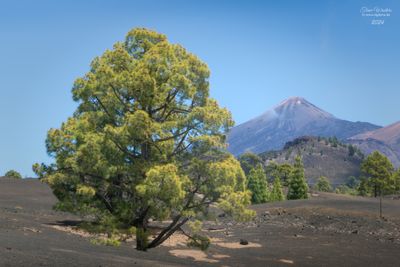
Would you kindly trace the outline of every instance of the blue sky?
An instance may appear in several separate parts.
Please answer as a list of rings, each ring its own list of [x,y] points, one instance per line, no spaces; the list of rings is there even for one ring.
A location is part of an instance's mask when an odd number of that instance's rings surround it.
[[[241,123],[261,113],[290,96],[303,96],[311,102],[340,118],[356,121],[368,121],[382,126],[400,120],[400,1],[190,1],[35,1],[1,0],[0,5],[0,175],[10,169],[15,169],[28,176],[32,176],[31,165],[35,162],[49,162],[44,143],[47,130],[52,127],[57,127],[72,114],[76,106],[71,97],[71,88],[74,80],[86,72],[91,60],[118,41],[122,40],[127,32],[133,27],[146,27],[166,34],[171,42],[179,43],[205,61],[211,69],[211,94],[221,105],[230,109],[236,122]],[[371,18],[360,16],[361,7],[377,7],[392,9],[391,16],[386,18],[383,25],[371,25]]]

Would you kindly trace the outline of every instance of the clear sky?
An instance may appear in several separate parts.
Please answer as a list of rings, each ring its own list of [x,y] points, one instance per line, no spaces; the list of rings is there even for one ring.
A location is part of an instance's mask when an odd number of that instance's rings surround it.
[[[300,96],[340,118],[355,121],[368,121],[382,126],[400,120],[400,1],[244,1],[132,1],[111,0],[107,1],[37,1],[0,0],[0,176],[8,169],[15,169],[28,176],[32,176],[31,165],[35,162],[49,162],[44,143],[47,130],[52,127],[57,127],[72,114],[76,106],[71,97],[71,89],[74,79],[86,73],[91,60],[118,41],[133,27],[146,27],[166,34],[171,42],[179,43],[205,61],[211,69],[211,94],[221,105],[230,109],[236,122],[241,123],[256,116],[290,96]],[[360,10],[364,7],[370,9],[377,7],[391,9],[391,17],[384,17],[384,25],[371,25],[371,17],[362,16]]]

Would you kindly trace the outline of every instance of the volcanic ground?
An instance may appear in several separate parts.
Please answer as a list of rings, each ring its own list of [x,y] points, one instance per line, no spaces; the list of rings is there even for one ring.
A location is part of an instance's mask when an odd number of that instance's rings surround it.
[[[329,194],[315,194],[309,200],[289,201],[251,206],[257,212],[257,216],[253,221],[245,223],[235,223],[225,216],[220,216],[217,221],[205,223],[204,232],[212,239],[212,244],[206,252],[186,247],[184,235],[178,233],[170,238],[163,246],[144,252],[135,250],[133,241],[123,242],[120,247],[96,245],[91,242],[92,236],[76,229],[75,225],[80,222],[80,218],[71,214],[54,211],[52,207],[57,202],[47,185],[35,179],[20,180],[4,178],[0,178],[0,266],[253,266],[399,266],[400,238],[400,200],[392,199],[384,199],[384,220],[379,220],[378,215],[379,204],[376,199]],[[240,240],[246,241],[247,245],[240,244]]]

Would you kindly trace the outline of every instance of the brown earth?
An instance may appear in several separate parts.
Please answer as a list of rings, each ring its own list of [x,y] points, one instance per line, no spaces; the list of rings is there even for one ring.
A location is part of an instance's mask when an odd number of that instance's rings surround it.
[[[204,252],[186,247],[184,235],[177,233],[165,245],[147,252],[135,251],[133,241],[124,243],[119,247],[114,247],[92,244],[90,235],[76,233],[74,226],[79,222],[79,218],[70,214],[53,211],[52,207],[56,201],[48,187],[35,179],[15,180],[0,178],[0,266],[255,266],[399,266],[400,234],[400,200],[384,199],[384,210],[385,220],[378,220],[378,202],[374,199],[327,194],[315,195],[310,200],[290,201],[253,206],[259,215],[253,221],[245,224],[234,223],[223,216],[219,217],[218,222],[206,222],[204,231],[212,238],[212,244],[208,251]],[[240,239],[248,241],[247,245],[240,245]]]

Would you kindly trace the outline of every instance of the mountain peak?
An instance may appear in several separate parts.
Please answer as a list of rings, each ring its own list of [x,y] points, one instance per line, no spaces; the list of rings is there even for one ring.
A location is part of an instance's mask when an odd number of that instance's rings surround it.
[[[307,100],[302,97],[296,96],[292,96],[294,97],[290,97],[280,103],[278,106],[285,105],[295,104],[310,103]]]
[[[314,105],[302,97],[296,96],[295,97],[291,97],[283,101],[273,109],[276,113],[281,115],[285,117],[286,116],[292,116],[299,117],[304,116],[304,119],[329,118],[334,118],[333,115],[325,111]]]
[[[363,123],[359,122],[355,123],[339,119],[327,112],[314,105],[302,97],[290,97],[271,109],[260,115],[231,129],[228,138],[229,145],[228,150],[232,153],[236,155],[240,154],[246,151],[252,151],[256,153],[264,152],[268,150],[281,149],[286,142],[303,135],[320,136],[336,136],[340,139],[345,139],[356,134],[379,128],[380,127],[367,123]]]

